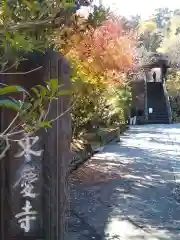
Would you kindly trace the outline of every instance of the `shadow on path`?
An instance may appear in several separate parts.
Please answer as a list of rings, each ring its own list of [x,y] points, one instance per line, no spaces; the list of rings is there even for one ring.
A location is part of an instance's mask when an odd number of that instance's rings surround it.
[[[84,180],[81,179],[82,175],[76,178],[71,187],[71,216],[69,220],[69,229],[67,239],[80,240],[94,239],[101,240],[110,240],[114,239],[127,240],[155,240],[180,239],[180,206],[174,197],[174,191],[177,185],[175,178],[180,173],[180,154],[178,150],[180,142],[180,125],[145,125],[147,126],[134,127],[127,132],[122,138],[120,143],[113,143],[106,146],[103,152],[95,155],[80,171],[89,176]],[[88,175],[89,168],[91,174]]]

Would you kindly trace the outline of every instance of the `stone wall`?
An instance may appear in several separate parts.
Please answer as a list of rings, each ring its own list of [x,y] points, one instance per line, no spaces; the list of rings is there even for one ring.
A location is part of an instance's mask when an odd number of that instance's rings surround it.
[[[78,167],[93,156],[94,152],[94,151],[93,147],[91,143],[93,140],[93,139],[98,137],[101,138],[101,145],[105,145],[114,140],[119,140],[120,138],[120,134],[121,134],[127,129],[127,125],[121,125],[121,126],[114,129],[105,130],[100,133],[99,135],[95,133],[91,133],[84,135],[84,138],[79,140],[74,140],[71,145],[72,159],[71,163],[70,164],[70,172]]]

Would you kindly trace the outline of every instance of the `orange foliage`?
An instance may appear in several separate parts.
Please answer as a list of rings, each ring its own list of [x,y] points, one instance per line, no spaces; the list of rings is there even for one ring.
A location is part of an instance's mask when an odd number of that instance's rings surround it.
[[[99,68],[103,71],[112,72],[125,72],[131,68],[133,63],[133,53],[134,41],[132,37],[128,33],[124,33],[123,28],[121,22],[116,19],[109,19],[96,29],[92,30],[85,34],[83,41],[77,45],[76,50],[78,53],[80,58],[84,60],[88,58],[93,58],[93,62],[95,66]]]
[[[121,81],[117,78],[119,78],[119,73],[126,72],[132,68],[133,64],[133,58],[134,40],[130,33],[124,31],[121,21],[118,18],[112,17],[107,20],[99,27],[95,29],[89,29],[81,34],[81,37],[76,39],[81,39],[81,41],[77,41],[71,49],[69,53],[71,55],[76,55],[82,61],[87,63],[97,72],[101,72],[107,76],[111,81],[116,82]],[[73,41],[77,38],[73,37]]]

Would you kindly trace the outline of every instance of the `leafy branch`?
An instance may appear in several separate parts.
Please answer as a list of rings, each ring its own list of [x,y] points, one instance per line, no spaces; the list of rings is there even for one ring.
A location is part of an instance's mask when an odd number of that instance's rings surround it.
[[[63,85],[59,85],[58,80],[56,79],[51,79],[45,82],[44,86],[42,85],[38,85],[34,87],[28,92],[23,88],[19,86],[7,86],[0,88],[0,96],[7,95],[14,93],[22,92],[26,95],[23,101],[19,100],[15,100],[14,98],[8,97],[4,99],[0,100],[0,107],[7,108],[12,110],[16,112],[16,115],[7,128],[0,134],[0,138],[1,144],[5,142],[5,146],[0,155],[0,159],[2,159],[11,146],[10,141],[14,141],[14,137],[20,134],[32,134],[43,128],[44,129],[50,128],[53,122],[57,120],[63,116],[72,109],[69,108],[54,119],[46,119],[50,111],[51,105],[53,101],[57,101],[59,97],[71,94],[70,90],[64,90]],[[18,122],[17,126],[15,124]]]

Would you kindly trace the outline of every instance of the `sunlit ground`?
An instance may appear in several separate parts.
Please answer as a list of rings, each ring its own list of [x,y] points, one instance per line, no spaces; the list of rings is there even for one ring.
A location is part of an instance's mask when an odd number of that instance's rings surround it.
[[[107,145],[101,153],[97,154],[83,167],[78,172],[82,174],[76,180],[82,184],[78,191],[78,198],[75,209],[83,215],[90,226],[91,225],[102,237],[101,239],[140,240],[167,240],[169,239],[176,240],[180,239],[180,205],[174,198],[173,192],[177,185],[180,178],[180,124],[172,125],[154,125],[135,127],[131,128],[129,132],[124,135],[119,143],[114,143]],[[84,199],[83,194],[87,197]]]
[[[150,231],[145,231],[137,226],[135,225],[131,222],[127,220],[122,221],[122,220],[117,217],[113,217],[108,221],[110,221],[107,227],[106,232],[107,230],[106,239],[112,239],[135,240],[153,240],[164,239],[168,239],[168,233],[164,230],[160,230],[158,231],[154,230]]]

